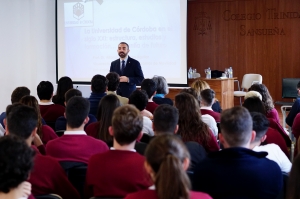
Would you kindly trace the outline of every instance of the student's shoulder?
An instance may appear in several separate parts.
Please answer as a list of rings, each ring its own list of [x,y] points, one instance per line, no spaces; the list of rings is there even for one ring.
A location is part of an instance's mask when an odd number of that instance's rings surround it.
[[[148,199],[154,199],[158,198],[157,193],[156,194],[155,190],[142,190],[137,192],[129,194],[124,198],[127,199],[138,199],[142,198],[146,199],[150,198]]]
[[[199,198],[204,199],[212,199],[212,197],[206,193],[200,192],[190,191],[190,199],[197,199]]]

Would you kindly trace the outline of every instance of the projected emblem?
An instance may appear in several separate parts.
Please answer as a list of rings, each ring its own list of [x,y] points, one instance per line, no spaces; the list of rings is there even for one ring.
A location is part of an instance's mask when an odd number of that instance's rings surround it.
[[[80,3],[78,3],[74,5],[73,8],[73,17],[78,20],[79,20],[84,17],[84,5]]]
[[[212,29],[210,20],[210,16],[209,18],[206,12],[200,12],[196,18],[195,16],[194,30],[198,32],[198,35],[207,35],[208,31]]]

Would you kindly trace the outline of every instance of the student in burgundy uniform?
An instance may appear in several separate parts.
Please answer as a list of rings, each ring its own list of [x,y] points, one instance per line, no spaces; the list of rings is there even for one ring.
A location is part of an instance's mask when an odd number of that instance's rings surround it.
[[[87,163],[90,157],[95,154],[104,152],[108,151],[108,146],[103,141],[99,140],[87,135],[84,130],[84,126],[88,123],[89,119],[88,115],[90,108],[90,104],[88,100],[82,97],[78,96],[73,96],[68,102],[66,106],[67,129],[64,133],[64,135],[56,139],[49,142],[46,147],[46,154],[59,160],[60,161],[69,161]]]
[[[141,90],[145,90],[148,96],[148,103],[146,107],[146,110],[150,111],[153,114],[158,105],[153,100],[153,98],[156,94],[157,85],[156,84],[152,79],[144,79],[142,83],[141,84]]]
[[[63,199],[79,199],[80,197],[78,193],[72,185],[68,180],[66,175],[64,171],[58,162],[58,161],[53,158],[36,153],[34,160],[34,166],[33,170],[30,175],[29,181],[32,185],[32,195],[43,195],[52,193],[60,195]],[[35,138],[37,131],[38,116],[35,110],[28,106],[18,103],[16,103],[7,107],[7,125],[7,132],[10,136],[10,134],[15,135],[25,140],[28,146],[31,146],[31,144]]]
[[[57,118],[64,115],[65,109],[65,107],[61,105],[57,104],[55,104],[52,102],[53,92],[54,89],[52,83],[48,81],[41,81],[37,87],[37,94],[40,100],[39,106],[40,104],[40,110],[42,117],[45,121],[47,123],[52,123],[54,124]]]
[[[27,198],[31,193],[31,184],[25,180],[27,180],[33,167],[33,160],[35,153],[25,142],[24,140],[15,136],[5,136],[0,138],[0,177],[1,181],[0,186],[0,199],[14,199]]]
[[[190,199],[194,199],[198,198],[205,199],[211,199],[210,195],[203,193],[190,191],[191,187],[190,181],[188,175],[187,177],[186,170],[188,169],[190,160],[190,156],[185,146],[180,139],[170,134],[164,134],[155,137],[150,143],[146,150],[145,156],[146,156],[145,168],[146,170],[152,178],[155,186],[151,186],[148,190],[143,190],[135,193],[129,194],[124,199],[169,199],[173,198]]]
[[[200,92],[201,97],[200,110],[202,115],[208,114],[214,118],[216,122],[220,122],[220,113],[213,111],[212,106],[215,100],[215,92],[211,89],[205,89]]]
[[[124,105],[117,108],[114,112],[112,120],[112,125],[109,129],[110,134],[114,136],[113,147],[110,151],[92,156],[89,161],[86,178],[86,197],[87,199],[93,196],[98,197],[123,197],[130,193],[146,189],[151,185],[150,178],[147,174],[144,168],[144,157],[137,153],[134,149],[135,142],[142,134],[143,119],[137,108],[131,105]]]

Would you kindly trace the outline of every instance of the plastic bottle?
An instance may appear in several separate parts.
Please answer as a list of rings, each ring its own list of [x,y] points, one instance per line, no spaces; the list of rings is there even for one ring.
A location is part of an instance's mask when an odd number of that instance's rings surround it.
[[[207,70],[206,77],[207,79],[211,79],[211,71],[210,66]]]
[[[191,79],[192,77],[193,70],[191,66],[188,71],[188,78]]]
[[[229,78],[233,78],[233,70],[231,66],[230,65],[229,72]]]

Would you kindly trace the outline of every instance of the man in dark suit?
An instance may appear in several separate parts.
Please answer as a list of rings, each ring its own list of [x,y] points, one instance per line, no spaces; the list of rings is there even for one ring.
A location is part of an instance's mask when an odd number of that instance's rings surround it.
[[[117,51],[120,58],[112,62],[110,68],[110,72],[115,72],[119,74],[120,76],[120,84],[117,90],[117,94],[122,96],[125,97],[129,98],[130,94],[136,89],[136,85],[141,83],[143,81],[144,77],[141,67],[140,63],[136,60],[128,56],[129,51],[130,52],[128,43],[122,42],[118,45],[118,47]]]

